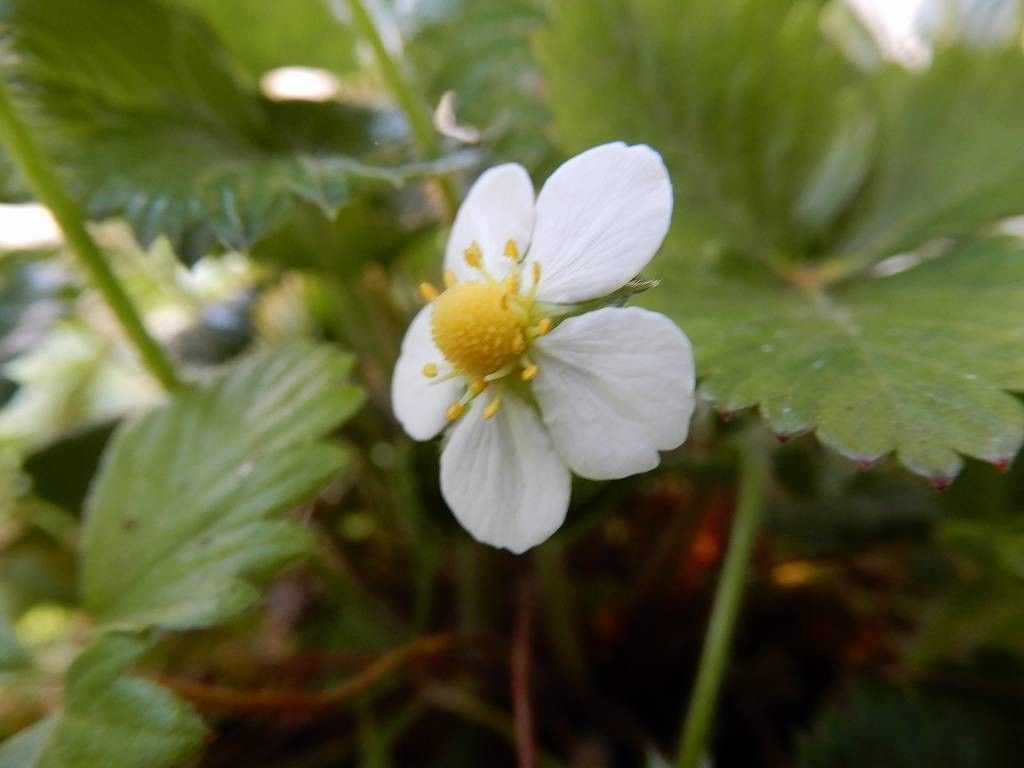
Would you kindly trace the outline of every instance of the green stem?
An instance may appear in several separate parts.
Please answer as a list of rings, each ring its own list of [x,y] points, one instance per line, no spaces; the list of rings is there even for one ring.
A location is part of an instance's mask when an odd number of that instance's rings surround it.
[[[86,229],[79,209],[64,190],[50,163],[18,116],[4,78],[0,75],[0,139],[38,200],[48,207],[56,219],[68,243],[94,284],[113,312],[148,370],[168,391],[179,385],[173,367],[161,348],[148,333],[130,298],[108,264],[99,248]]]
[[[376,23],[363,0],[349,0],[354,25],[357,31],[372,47],[382,77],[409,122],[418,149],[427,159],[436,157],[440,150],[440,141],[434,128],[431,115],[424,102],[415,92],[413,86],[405,76],[399,63],[391,54],[384,42]],[[449,179],[439,176],[438,181],[450,214],[457,210],[458,202],[455,190]]]
[[[702,758],[717,702],[736,620],[743,595],[748,567],[763,511],[763,495],[768,473],[768,451],[757,441],[752,441],[743,448],[741,457],[738,505],[702,653],[701,661],[680,743],[677,765],[681,768],[697,768]]]

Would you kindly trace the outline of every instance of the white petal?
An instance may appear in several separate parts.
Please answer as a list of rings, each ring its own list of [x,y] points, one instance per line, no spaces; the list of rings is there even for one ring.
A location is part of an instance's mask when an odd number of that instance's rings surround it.
[[[628,147],[621,142],[595,147],[571,159],[558,168],[546,182],[538,197],[533,241],[526,261],[541,263],[542,275],[537,295],[543,302],[568,303],[602,297],[623,286],[646,266],[660,246],[668,230],[673,206],[671,182],[660,155],[645,144]]]
[[[685,440],[694,407],[695,376],[691,345],[685,334],[666,316],[636,307],[627,308],[605,308],[565,320],[547,336],[536,340],[533,353],[540,370],[532,385],[555,446],[574,472],[590,479],[614,479],[653,469],[660,462],[658,451],[675,448]]]
[[[424,365],[434,362],[443,372],[445,365],[444,357],[434,343],[431,332],[431,321],[432,305],[427,305],[416,316],[406,333],[392,379],[391,396],[394,413],[408,434],[416,440],[427,440],[436,435],[447,424],[446,411],[451,402],[459,398],[464,383],[459,378],[442,382],[426,377],[423,373]]]
[[[555,451],[545,430],[533,408],[515,396],[506,396],[498,413],[490,420],[483,419],[484,403],[477,401],[455,426],[441,456],[441,488],[444,498],[463,527],[478,541],[520,553],[546,540],[564,521],[569,502],[571,482],[569,472]]]
[[[482,248],[485,263],[495,276],[500,278],[511,268],[511,262],[502,254],[509,239],[516,243],[521,253],[525,253],[530,241],[534,223],[534,190],[528,174],[522,166],[512,163],[496,166],[483,173],[471,187],[456,216],[447,245],[444,265],[445,269],[453,271],[460,280],[479,279],[479,273],[468,266],[464,258],[464,251],[475,241]]]

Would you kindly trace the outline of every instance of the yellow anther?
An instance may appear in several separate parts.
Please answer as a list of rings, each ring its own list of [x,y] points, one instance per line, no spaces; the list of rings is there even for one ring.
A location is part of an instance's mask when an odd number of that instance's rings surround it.
[[[503,254],[512,261],[518,262],[520,259],[520,253],[517,245],[513,240],[509,239],[505,244]]]
[[[550,332],[552,326],[552,322],[550,318],[542,318],[539,322],[536,329],[539,336],[543,336]]]
[[[482,265],[482,251],[479,245],[476,241],[473,241],[469,247],[464,252],[464,256],[466,261],[471,267],[478,268]]]
[[[501,399],[496,397],[489,403],[484,412],[484,418],[488,420],[492,419],[497,413],[501,405]]]
[[[447,419],[450,421],[456,421],[464,412],[465,408],[463,404],[456,401],[450,405],[447,411]]]
[[[445,271],[443,278],[445,287],[450,288],[455,285],[458,281],[456,276],[454,272],[450,270]]]
[[[541,275],[541,264],[538,262],[533,262],[531,266],[531,270],[532,278],[534,286],[538,285]]]
[[[506,292],[502,295],[500,300],[501,308],[505,310],[509,310],[511,294]]]
[[[513,340],[513,349],[517,354],[522,353],[525,349],[526,345],[525,340],[522,333],[518,333]]]
[[[486,382],[482,379],[477,379],[470,384],[468,388],[471,395],[476,396],[480,394],[485,390],[486,386]]]
[[[438,290],[429,282],[422,282],[419,286],[419,291],[424,300],[428,302],[431,302],[439,296]]]
[[[539,366],[535,364],[529,366],[522,371],[521,375],[521,379],[525,382],[529,382],[533,380],[536,376],[539,370]]]
[[[520,282],[519,274],[512,274],[505,280],[505,284],[509,292],[513,294],[518,293]]]
[[[422,371],[423,375],[429,378],[433,378],[437,376],[438,372],[437,364],[431,362],[424,365]]]

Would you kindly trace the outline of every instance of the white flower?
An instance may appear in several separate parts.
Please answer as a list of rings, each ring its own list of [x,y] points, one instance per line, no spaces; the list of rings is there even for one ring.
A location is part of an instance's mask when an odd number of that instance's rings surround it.
[[[441,492],[460,523],[479,541],[520,553],[548,538],[563,523],[570,497],[570,470],[590,479],[614,479],[656,468],[660,453],[684,442],[693,410],[694,370],[690,341],[667,317],[641,308],[606,307],[580,314],[578,303],[605,297],[622,287],[647,265],[665,238],[672,212],[672,187],[661,157],[649,147],[612,143],[593,148],[567,161],[548,179],[536,200],[527,171],[513,163],[486,171],[471,188],[455,220],[445,254],[445,292],[422,285],[428,304],[414,319],[403,342],[392,385],[393,408],[400,422],[412,438],[427,441],[452,422],[441,458]]]

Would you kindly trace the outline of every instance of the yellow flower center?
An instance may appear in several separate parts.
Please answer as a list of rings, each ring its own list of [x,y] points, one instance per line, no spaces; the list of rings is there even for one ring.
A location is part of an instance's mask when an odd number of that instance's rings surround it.
[[[457,370],[473,376],[482,377],[500,370],[516,362],[525,349],[525,315],[515,301],[511,300],[506,285],[497,283],[464,282],[455,284],[440,294],[434,302],[432,321],[432,332],[434,340],[443,355]]]
[[[521,291],[523,260],[514,242],[510,240],[506,243],[503,253],[514,265],[510,275],[501,282],[495,279],[484,264],[482,251],[477,243],[473,242],[464,254],[467,264],[480,273],[482,281],[458,282],[454,273],[446,273],[443,293],[429,283],[422,283],[419,290],[425,300],[433,304],[431,327],[433,340],[451,369],[446,371],[435,362],[429,362],[421,369],[425,377],[442,381],[461,375],[467,379],[465,394],[449,406],[448,418],[453,421],[459,418],[471,402],[486,391],[490,391],[490,400],[484,411],[485,418],[490,419],[498,412],[508,375],[518,370],[523,382],[532,382],[539,370],[528,354],[529,343],[535,338],[547,334],[553,326],[549,317],[535,317],[535,295],[541,272],[539,264],[533,263],[530,270],[532,281],[528,289]]]

